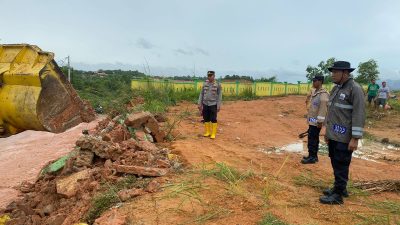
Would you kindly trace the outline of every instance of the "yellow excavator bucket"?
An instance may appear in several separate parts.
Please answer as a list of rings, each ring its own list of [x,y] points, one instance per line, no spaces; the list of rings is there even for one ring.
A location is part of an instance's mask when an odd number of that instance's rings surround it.
[[[8,44],[6,45],[0,45],[0,135],[5,136],[11,135],[26,130],[31,130],[48,131],[57,133],[62,132],[82,122],[87,122],[91,121],[95,118],[95,114],[91,106],[81,100],[54,60],[54,54],[50,52],[44,52],[37,46],[25,44]]]

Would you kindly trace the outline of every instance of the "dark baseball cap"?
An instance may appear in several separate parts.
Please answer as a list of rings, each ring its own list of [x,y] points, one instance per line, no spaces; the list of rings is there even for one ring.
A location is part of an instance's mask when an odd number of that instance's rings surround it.
[[[322,81],[323,83],[324,79],[324,76],[318,75],[316,76],[314,76],[312,80],[313,81]]]

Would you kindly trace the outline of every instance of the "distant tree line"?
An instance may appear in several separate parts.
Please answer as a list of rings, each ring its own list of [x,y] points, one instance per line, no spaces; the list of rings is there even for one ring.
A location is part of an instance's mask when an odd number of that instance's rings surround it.
[[[268,77],[264,77],[258,78],[256,79],[251,76],[237,75],[226,75],[218,79],[217,77],[218,80],[225,81],[247,81],[252,82],[256,81],[263,82],[277,82],[277,80],[276,76]],[[157,76],[153,76],[153,78],[158,79],[167,79],[171,80],[188,81],[202,80],[206,80],[207,78],[206,76],[202,77],[193,76],[187,75],[189,76],[169,76],[165,77]]]
[[[377,61],[373,59],[367,60],[369,61],[359,63],[359,64],[356,71],[356,75],[354,78],[356,81],[362,84],[366,84],[368,83],[373,79],[377,80],[379,77],[380,71],[379,73]],[[308,81],[311,81],[313,77],[317,75],[321,75],[325,77],[325,81],[328,82],[332,82],[331,78],[330,74],[331,74],[328,68],[331,67],[336,60],[333,56],[325,61],[321,61],[317,66],[314,66],[308,65],[306,69],[306,77]]]

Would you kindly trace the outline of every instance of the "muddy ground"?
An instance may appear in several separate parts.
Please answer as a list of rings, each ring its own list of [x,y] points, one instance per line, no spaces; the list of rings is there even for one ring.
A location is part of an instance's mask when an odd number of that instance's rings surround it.
[[[256,224],[269,214],[290,224],[400,224],[399,209],[400,195],[392,192],[370,193],[350,187],[351,196],[340,206],[321,205],[318,201],[322,188],[330,186],[333,178],[329,159],[326,154],[321,153],[319,163],[312,165],[302,165],[300,161],[304,150],[297,148],[305,144],[297,138],[298,134],[308,129],[305,120],[306,109],[303,96],[288,96],[290,97],[271,98],[249,101],[225,102],[219,115],[218,137],[214,140],[202,137],[203,128],[195,105],[191,103],[181,103],[168,112],[170,123],[175,121],[174,142],[161,144],[176,153],[185,166],[184,170],[158,179],[163,187],[161,192],[143,195],[121,205],[116,210],[121,214],[126,215],[130,224]],[[47,133],[30,139],[24,136],[18,141],[3,140],[0,156],[2,168],[6,159],[15,161],[7,163],[7,171],[31,171],[22,175],[15,172],[2,173],[7,174],[9,184],[2,186],[1,199],[5,199],[12,187],[26,179],[32,180],[41,166],[65,153],[72,147],[80,132],[74,130],[74,135],[70,134],[67,139]],[[358,181],[391,179],[400,180],[400,150],[394,145],[377,143],[371,140],[365,140],[357,158],[353,158],[350,174],[352,182]],[[398,142],[400,119],[399,114],[392,114],[377,120],[371,120],[368,130],[376,140],[387,138],[391,141]],[[44,153],[31,154],[26,164],[21,161],[29,151],[39,151]],[[15,151],[26,150],[12,157],[7,155],[13,145]],[[45,147],[55,142],[66,145],[67,150],[58,145]],[[4,143],[8,144],[8,152],[3,149]],[[28,163],[34,163],[34,167],[30,168]],[[61,148],[63,152],[53,153]],[[290,150],[294,145],[296,150]],[[384,155],[390,155],[389,160]]]
[[[303,153],[294,153],[276,150],[288,144],[299,143],[297,135],[307,129],[304,117],[306,110],[303,96],[289,96],[291,97],[273,98],[251,101],[225,102],[219,116],[219,126],[216,141],[201,137],[203,129],[196,111],[196,106],[190,103],[182,103],[170,110],[170,119],[176,119],[178,115],[190,115],[183,120],[177,129],[179,136],[171,147],[175,153],[179,154],[188,166],[186,173],[170,177],[163,192],[149,196],[143,196],[124,206],[119,210],[129,215],[136,224],[194,224],[198,223],[211,224],[256,224],[269,212],[278,218],[291,224],[394,224],[399,223],[398,209],[392,213],[381,208],[391,208],[384,204],[393,201],[399,204],[400,195],[393,193],[368,194],[356,189],[351,190],[352,194],[342,206],[333,206],[321,205],[318,201],[322,188],[331,184],[333,177],[329,157],[321,154],[319,163],[312,165],[302,165],[300,161]],[[392,179],[400,180],[400,163],[381,159],[376,160],[353,158],[350,174],[352,181]],[[242,180],[217,178],[221,162],[245,173],[250,171],[254,175]],[[394,124],[373,134],[380,138],[390,135],[390,139],[394,139],[399,132]],[[376,150],[382,151],[381,145],[367,140],[363,143],[366,150],[371,151],[371,143],[378,146]],[[400,156],[399,148],[388,150],[395,158]],[[378,121],[374,126],[383,127]],[[394,121],[398,121],[399,115],[395,115]],[[385,118],[390,121],[391,116]],[[374,129],[371,125],[370,132]]]

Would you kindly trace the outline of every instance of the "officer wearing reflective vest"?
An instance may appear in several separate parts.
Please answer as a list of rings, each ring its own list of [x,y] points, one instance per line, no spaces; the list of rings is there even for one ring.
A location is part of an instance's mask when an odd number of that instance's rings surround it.
[[[327,91],[322,87],[324,80],[324,76],[317,75],[313,79],[313,88],[315,89],[312,93],[310,97],[310,104],[309,104],[307,120],[309,125],[308,134],[308,149],[309,155],[301,160],[301,163],[306,164],[312,164],[318,162],[319,137],[320,132],[326,116],[327,110],[327,104],[329,99],[329,95]]]
[[[361,86],[352,79],[350,73],[355,69],[350,67],[350,63],[345,61],[337,61],[329,69],[332,75],[332,81],[337,85],[331,90],[328,106],[328,111],[326,121],[326,130],[325,141],[328,143],[329,155],[334,174],[334,183],[333,188],[327,189],[323,191],[324,195],[320,197],[320,202],[324,204],[343,204],[343,197],[348,197],[347,185],[349,174],[349,168],[351,161],[353,151],[357,150],[358,142],[363,136],[363,131],[365,120],[365,108],[364,93]]]
[[[217,131],[217,114],[220,110],[222,99],[222,90],[221,86],[215,79],[215,71],[208,71],[207,75],[208,79],[204,83],[199,97],[198,104],[198,108],[202,113],[204,122],[205,130],[204,137],[210,137],[211,139],[215,139]]]

